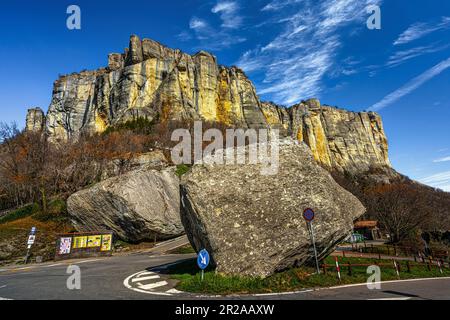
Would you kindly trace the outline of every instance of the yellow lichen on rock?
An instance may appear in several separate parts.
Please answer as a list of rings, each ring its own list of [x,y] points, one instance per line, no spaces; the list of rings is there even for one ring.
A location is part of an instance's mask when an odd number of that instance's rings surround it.
[[[232,125],[232,110],[233,108],[231,100],[230,102],[229,91],[230,93],[229,82],[222,76],[219,82],[219,93],[217,107],[216,113],[218,118],[214,120],[227,125]]]
[[[95,122],[95,132],[98,133],[104,133],[108,126],[105,119],[104,120],[104,116],[97,114],[96,113]]]
[[[321,163],[331,168],[331,162],[329,149],[328,147],[327,138],[324,131],[320,117],[320,114],[318,114],[312,117],[313,132],[315,139],[315,151],[314,153],[317,160]]]

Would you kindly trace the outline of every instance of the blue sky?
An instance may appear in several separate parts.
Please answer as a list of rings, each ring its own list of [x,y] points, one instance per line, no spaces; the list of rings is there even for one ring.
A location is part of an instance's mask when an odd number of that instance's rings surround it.
[[[130,34],[152,38],[172,47],[193,53],[201,49],[212,51],[223,65],[237,65],[243,68],[254,82],[263,99],[289,105],[311,97],[318,97],[323,103],[356,111],[375,109],[382,115],[389,140],[391,161],[397,170],[417,180],[450,191],[450,0],[322,0],[230,0],[138,1],[130,0],[125,3],[112,1],[34,1],[2,2],[0,13],[0,57],[2,64],[0,75],[0,121],[16,121],[23,127],[27,107],[39,106],[46,110],[50,102],[53,81],[61,74],[106,66],[108,53],[124,51]],[[82,29],[74,31],[66,29],[66,9],[73,3],[81,8]],[[382,30],[369,30],[365,24],[370,15],[366,11],[366,5],[375,4],[381,6]]]

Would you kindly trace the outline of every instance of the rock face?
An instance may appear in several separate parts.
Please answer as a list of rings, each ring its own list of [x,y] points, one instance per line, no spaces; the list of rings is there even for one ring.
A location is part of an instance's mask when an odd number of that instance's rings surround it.
[[[260,175],[260,165],[195,165],[190,172],[182,178],[182,220],[191,243],[197,250],[205,248],[210,252],[218,271],[223,273],[264,277],[281,270],[313,261],[310,239],[302,214],[304,209],[311,208],[316,211],[315,229],[317,246],[320,257],[324,257],[334,249],[335,245],[351,232],[354,221],[366,211],[363,205],[352,195],[339,186],[332,178],[329,173],[315,162],[311,152],[305,144],[289,139],[280,144],[279,174],[270,176]]]
[[[271,126],[287,131],[293,138],[303,141],[309,146],[316,160],[327,168],[355,173],[362,173],[374,168],[390,168],[391,164],[388,155],[388,145],[381,118],[378,114],[371,112],[361,112],[357,113],[327,106],[322,106],[317,99],[312,99],[287,109],[271,104],[264,104],[263,109]]]
[[[45,115],[42,109],[38,108],[33,108],[28,110],[26,118],[26,131],[31,132],[42,132],[45,126]]]
[[[76,193],[67,200],[67,209],[78,231],[88,231],[111,230],[122,240],[130,242],[137,242],[156,238],[162,240],[182,235],[184,231],[180,218],[179,180],[172,168],[160,171],[144,169],[131,172],[121,176],[105,180],[90,188]]]
[[[111,54],[108,58],[108,68],[64,76],[55,82],[52,101],[48,111],[47,130],[51,139],[55,141],[75,138],[82,132],[101,132],[111,125],[141,116],[151,119],[158,117],[161,121],[189,119],[201,119],[239,125],[241,127],[263,127],[267,125],[260,107],[260,103],[253,85],[241,70],[235,67],[229,68],[218,66],[216,59],[213,55],[202,51],[192,56],[177,50],[173,50],[149,39],[140,40],[137,36],[131,36],[129,48],[125,54]]]
[[[46,130],[50,140],[55,142],[75,139],[83,132],[91,133],[102,132],[109,126],[139,117],[160,121],[179,120],[206,120],[243,128],[263,128],[270,127],[279,129],[282,135],[291,136],[306,143],[312,150],[315,159],[325,166],[335,170],[363,173],[372,167],[390,167],[387,142],[380,116],[375,113],[354,113],[327,106],[322,106],[318,100],[313,99],[288,108],[281,107],[274,104],[261,102],[252,83],[238,67],[229,68],[218,65],[216,57],[207,52],[201,51],[193,56],[164,46],[157,42],[149,39],[140,40],[138,36],[132,36],[127,50],[123,54],[113,53],[108,56],[108,67],[93,71],[85,71],[61,77],[54,84],[53,96],[46,120]]]

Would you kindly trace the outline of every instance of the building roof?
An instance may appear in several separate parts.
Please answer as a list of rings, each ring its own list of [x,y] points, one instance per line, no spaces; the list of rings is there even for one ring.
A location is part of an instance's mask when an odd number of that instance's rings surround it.
[[[371,221],[367,220],[369,221],[356,221],[354,224],[354,228],[358,229],[359,228],[374,228],[378,226],[378,221]]]

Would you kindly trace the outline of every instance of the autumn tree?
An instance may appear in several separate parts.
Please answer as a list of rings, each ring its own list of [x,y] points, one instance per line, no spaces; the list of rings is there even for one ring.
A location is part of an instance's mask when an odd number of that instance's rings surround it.
[[[418,228],[428,222],[432,215],[432,205],[429,198],[424,195],[420,188],[412,184],[400,183],[381,185],[366,190],[366,203],[368,203],[369,214],[376,218],[384,229],[387,231],[390,236],[391,242],[397,243],[402,241],[413,235]]]

